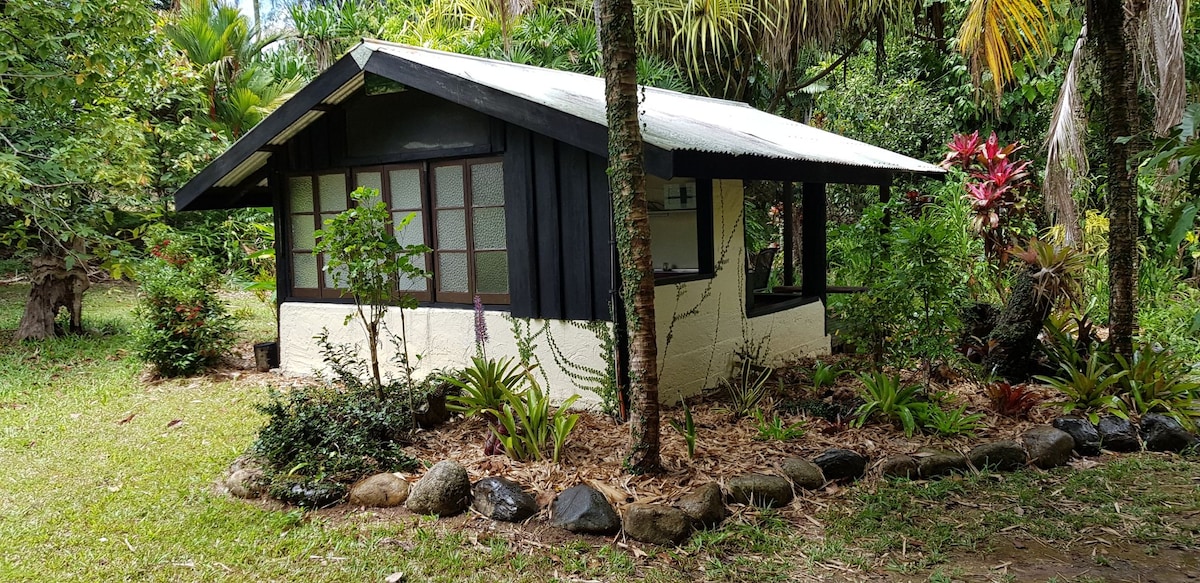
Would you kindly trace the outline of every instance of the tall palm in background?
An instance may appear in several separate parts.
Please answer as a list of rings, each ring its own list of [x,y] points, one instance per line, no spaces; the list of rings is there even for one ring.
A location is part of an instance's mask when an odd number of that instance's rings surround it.
[[[1078,239],[1078,222],[1071,199],[1074,178],[1086,173],[1078,79],[1088,31],[1093,31],[1095,48],[1103,79],[1100,103],[1105,116],[1104,137],[1109,221],[1109,319],[1111,344],[1117,353],[1130,357],[1135,329],[1138,257],[1137,170],[1135,155],[1144,136],[1139,96],[1139,81],[1152,92],[1155,102],[1154,128],[1161,135],[1180,122],[1186,101],[1182,37],[1186,0],[1143,2],[1124,0],[1086,0],[1086,19],[1061,91],[1047,141],[1050,157],[1046,181],[1046,199],[1057,220],[1067,226],[1070,237]],[[1047,0],[972,0],[967,18],[960,33],[960,48],[968,57],[979,79],[998,95],[1012,79],[1013,61],[1028,54],[1044,52],[1049,46],[1051,8]]]
[[[188,0],[183,3],[178,19],[166,26],[165,32],[172,43],[203,76],[208,96],[209,120],[214,128],[232,138],[237,138],[298,89],[304,82],[303,77],[276,78],[262,57],[267,46],[280,39],[281,35],[262,35],[235,6],[220,0]]]

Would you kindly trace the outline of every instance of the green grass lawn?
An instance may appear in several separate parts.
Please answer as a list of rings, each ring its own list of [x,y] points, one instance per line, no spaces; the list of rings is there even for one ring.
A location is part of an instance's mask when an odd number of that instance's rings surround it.
[[[987,551],[1015,534],[1053,543],[1077,540],[1081,532],[1118,532],[1153,562],[1155,550],[1171,545],[1194,550],[1200,535],[1200,464],[1194,459],[1149,454],[1125,457],[1092,469],[974,476],[928,483],[865,481],[833,495],[809,496],[788,512],[742,512],[719,531],[699,534],[680,549],[627,548],[610,540],[561,537],[545,545],[517,530],[489,530],[482,520],[469,517],[439,521],[398,514],[386,521],[369,512],[309,513],[248,503],[219,494],[212,485],[233,460],[251,444],[262,419],[254,406],[265,399],[266,386],[225,375],[147,383],[128,343],[135,297],[129,287],[96,287],[85,302],[86,337],[13,345],[7,332],[0,341],[0,581],[379,581],[396,570],[408,574],[408,581],[689,580],[770,581],[872,577],[907,580],[947,580],[956,556]],[[15,330],[27,287],[0,285],[0,330]],[[270,339],[274,325],[263,306],[249,296],[237,296],[234,303],[252,315],[246,339]]]

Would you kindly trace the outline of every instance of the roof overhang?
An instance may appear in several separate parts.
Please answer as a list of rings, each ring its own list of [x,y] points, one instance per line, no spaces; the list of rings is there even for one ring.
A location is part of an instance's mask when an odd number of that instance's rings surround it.
[[[270,205],[270,192],[265,188],[270,159],[293,137],[364,86],[364,75],[369,72],[607,158],[607,137],[603,78],[375,41],[364,41],[252,129],[175,194],[176,209],[193,210]],[[762,112],[744,104],[643,87],[641,112],[647,171],[656,176],[772,180],[860,184],[887,184],[900,173],[940,176],[945,170],[915,159]]]

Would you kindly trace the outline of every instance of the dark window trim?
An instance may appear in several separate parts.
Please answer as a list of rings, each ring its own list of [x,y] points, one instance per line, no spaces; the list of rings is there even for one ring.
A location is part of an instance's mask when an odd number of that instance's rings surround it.
[[[821,302],[820,298],[815,296],[798,296],[793,299],[790,299],[758,306],[752,306],[746,310],[746,314],[748,318],[753,318],[785,311],[816,302]]]
[[[655,277],[655,286],[662,286],[713,279],[716,273],[698,273],[676,274],[665,275],[660,272],[656,272]]]

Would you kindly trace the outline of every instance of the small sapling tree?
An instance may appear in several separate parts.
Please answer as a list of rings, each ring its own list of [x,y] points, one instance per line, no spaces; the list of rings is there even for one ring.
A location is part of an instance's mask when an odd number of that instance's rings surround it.
[[[336,286],[343,289],[353,297],[358,318],[367,337],[372,381],[378,398],[383,399],[383,386],[378,357],[383,320],[390,305],[395,304],[402,310],[417,307],[416,298],[399,291],[401,279],[428,277],[428,273],[411,261],[431,250],[420,244],[402,245],[394,234],[404,229],[416,216],[412,212],[394,225],[390,225],[390,213],[378,190],[360,187],[350,195],[358,204],[325,221],[324,228],[316,232],[316,252],[327,254],[326,270]],[[352,313],[346,317],[346,326],[355,317]]]

